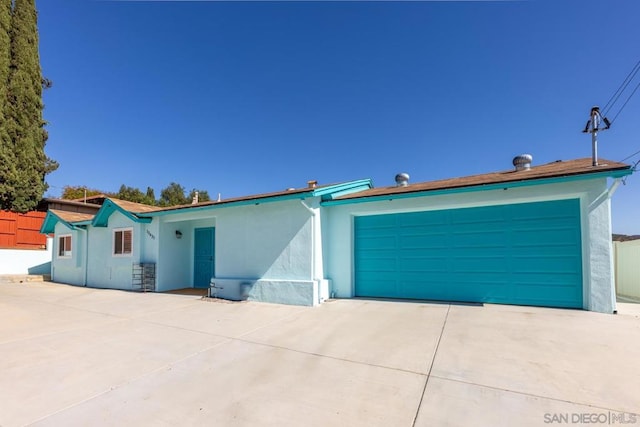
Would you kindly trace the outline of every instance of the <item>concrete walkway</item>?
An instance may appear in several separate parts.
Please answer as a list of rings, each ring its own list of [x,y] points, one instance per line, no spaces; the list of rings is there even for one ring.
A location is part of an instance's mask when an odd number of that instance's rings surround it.
[[[624,417],[628,425],[640,424],[640,311],[637,305],[620,303],[618,316],[580,311],[493,305],[483,306],[339,299],[314,308],[254,303],[210,302],[193,296],[132,293],[32,282],[28,283],[0,283],[0,427],[28,425],[73,426],[99,425],[178,426],[201,425],[248,426],[539,426],[553,424],[608,425],[603,417]]]

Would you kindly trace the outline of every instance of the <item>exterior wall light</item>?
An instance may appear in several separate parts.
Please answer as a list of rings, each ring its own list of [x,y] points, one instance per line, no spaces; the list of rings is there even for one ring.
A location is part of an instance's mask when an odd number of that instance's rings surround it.
[[[182,232],[178,230],[176,230],[175,233],[175,235],[177,239],[181,239],[182,237]]]

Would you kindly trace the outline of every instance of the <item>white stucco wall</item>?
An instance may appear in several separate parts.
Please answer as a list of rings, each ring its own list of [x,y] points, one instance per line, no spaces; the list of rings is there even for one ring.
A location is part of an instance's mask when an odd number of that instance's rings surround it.
[[[393,199],[374,202],[324,206],[323,223],[326,240],[324,249],[326,274],[332,283],[331,292],[338,297],[350,297],[354,296],[353,261],[353,216],[419,211],[463,208],[515,203],[520,203],[577,198],[581,201],[583,261],[583,281],[584,285],[583,308],[595,311],[610,313],[615,309],[615,298],[613,293],[611,242],[610,204],[606,193],[607,181],[604,177],[596,179],[486,191],[479,191],[445,195],[440,195],[401,199]]]
[[[144,240],[146,236],[146,231],[142,224],[136,223],[116,211],[109,218],[107,227],[90,227],[89,232],[90,241],[89,245],[87,279],[88,286],[106,288],[132,290],[132,264],[139,262],[144,246]],[[113,231],[120,228],[132,228],[133,232],[132,239],[132,253],[128,255],[113,255]]]
[[[251,299],[285,303],[313,305],[328,297],[328,283],[323,274],[322,243],[319,198],[305,200],[304,206],[300,199],[196,211],[188,210],[155,217],[149,224],[135,223],[117,211],[109,217],[108,227],[87,227],[90,240],[87,257],[84,244],[85,230],[70,231],[62,224],[57,224],[56,233],[74,233],[74,250],[72,259],[56,260],[54,280],[66,283],[127,290],[132,289],[132,264],[139,262],[156,262],[156,291],[193,287],[194,276],[194,236],[196,228],[215,227],[215,277],[240,285],[241,281],[252,282]],[[113,256],[113,230],[130,227],[133,231],[132,255]],[[180,231],[182,238],[176,238],[176,231]]]
[[[190,214],[186,215],[181,214],[164,217],[154,218],[153,223],[159,225],[159,252],[157,268],[157,291],[165,291],[175,289],[188,288],[193,286],[193,277],[194,263],[193,259],[194,249],[194,228],[215,227],[216,221],[210,211],[205,218],[197,218]],[[183,234],[180,239],[176,238],[176,230]]]
[[[298,200],[294,200],[220,209],[216,214],[216,276],[232,278],[250,278],[300,280],[312,280],[311,215]]]
[[[194,252],[194,229],[204,227],[215,227],[215,275],[217,279],[226,280],[228,291],[236,286],[235,295],[239,292],[239,284],[250,282],[252,286],[250,299],[285,303],[315,305],[323,297],[328,297],[328,286],[323,273],[321,222],[319,216],[319,198],[305,199],[306,208],[299,199],[294,200],[260,203],[198,211],[185,211],[154,218],[154,222],[159,224],[158,290],[166,290],[193,286]],[[181,230],[182,238],[176,239],[175,230]]]
[[[52,281],[62,283],[77,285],[84,285],[84,269],[86,241],[86,235],[84,231],[80,230],[74,230],[59,222],[55,227],[55,233],[52,246],[52,260],[51,277]],[[72,253],[70,257],[61,257],[58,255],[59,243],[59,237],[65,235],[71,235],[72,243]]]
[[[158,259],[159,245],[159,222],[156,220],[148,224],[140,224],[141,235],[140,237],[142,241],[141,244],[140,262],[156,263]]]
[[[19,275],[34,274],[38,275],[45,274],[50,274],[51,269],[53,238],[47,238],[46,249],[0,249],[0,274],[11,275]]]

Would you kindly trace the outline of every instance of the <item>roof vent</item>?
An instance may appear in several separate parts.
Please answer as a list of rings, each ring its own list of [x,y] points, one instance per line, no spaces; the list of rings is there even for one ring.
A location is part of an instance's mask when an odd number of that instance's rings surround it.
[[[317,187],[318,181],[316,180],[310,180],[306,183],[308,184],[308,188],[315,188]]]
[[[528,170],[531,168],[531,164],[533,159],[532,155],[528,154],[517,155],[513,160],[513,165],[515,166],[516,170],[517,171]]]
[[[400,187],[404,187],[408,185],[410,177],[409,174],[405,173],[400,173],[395,176],[396,186]]]

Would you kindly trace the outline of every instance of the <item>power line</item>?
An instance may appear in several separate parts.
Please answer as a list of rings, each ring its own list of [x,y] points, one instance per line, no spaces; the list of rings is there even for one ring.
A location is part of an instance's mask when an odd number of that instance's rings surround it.
[[[639,82],[629,96],[620,109],[611,121],[612,124],[620,114],[627,104],[631,98],[640,87],[640,82]]]
[[[610,98],[602,110],[605,116],[617,101],[622,94],[626,89],[630,82],[633,80],[640,69],[640,59],[634,66],[628,74],[622,83],[619,87]]]
[[[640,154],[640,150],[639,150],[634,153],[626,157],[619,162],[623,162],[629,159],[634,157],[639,154]]]

